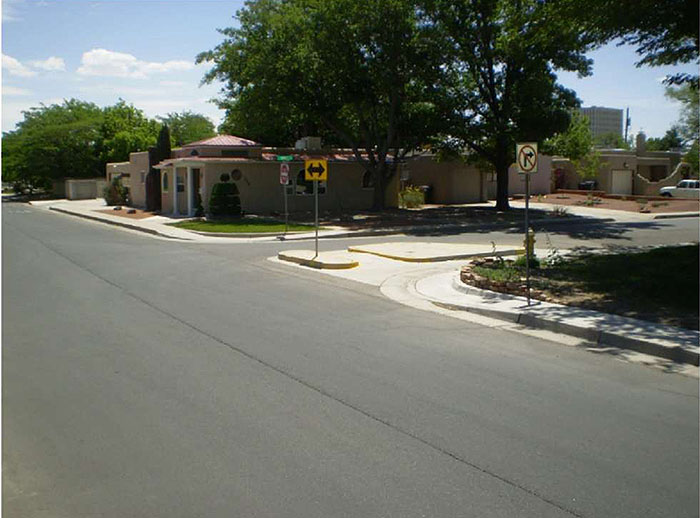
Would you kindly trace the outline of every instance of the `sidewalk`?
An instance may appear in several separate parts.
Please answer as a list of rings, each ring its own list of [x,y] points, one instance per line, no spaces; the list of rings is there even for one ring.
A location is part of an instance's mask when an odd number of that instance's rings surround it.
[[[315,232],[291,232],[284,235],[278,233],[270,234],[211,234],[181,229],[168,224],[188,219],[157,215],[141,219],[136,219],[120,216],[118,212],[110,213],[101,211],[108,208],[102,199],[89,200],[40,200],[28,202],[33,206],[149,234],[158,238],[208,244],[240,243],[283,240],[288,241],[300,241],[314,238]],[[465,232],[475,228],[482,229],[511,228],[523,222],[490,222],[481,220],[466,222],[450,222],[448,217],[435,222],[412,225],[384,226],[355,229],[337,227],[319,230],[319,239],[412,234],[423,234],[447,232]],[[579,221],[602,222],[613,220],[605,215],[594,215],[581,213]],[[550,223],[571,224],[571,219],[556,217],[538,219],[532,223]],[[484,208],[494,203],[484,203]]]
[[[530,208],[549,211],[555,210],[555,208],[564,208],[568,214],[584,217],[613,219],[618,222],[634,222],[673,218],[699,217],[699,212],[683,212],[653,213],[643,213],[620,210],[616,210],[600,208],[569,205],[560,205],[549,203],[534,202],[531,200],[529,204]],[[515,208],[525,208],[525,200],[518,199],[510,201],[510,205]]]
[[[459,280],[459,268],[468,258],[491,253],[491,247],[480,245],[460,245],[463,251],[451,250],[448,258],[439,243],[411,243],[411,250],[406,250],[397,243],[374,244],[365,246],[355,252],[343,250],[323,253],[316,258],[314,267],[323,273],[376,286],[389,298],[420,309],[442,308],[455,316],[456,312],[494,319],[520,327],[543,330],[584,340],[600,348],[605,347],[634,351],[681,364],[698,365],[700,357],[700,332],[574,307],[535,301],[528,308],[526,298],[486,291],[465,285]],[[341,260],[354,263],[353,268],[345,270],[326,270],[325,260],[337,262]],[[422,262],[410,261],[419,254]],[[507,255],[516,251],[502,251]],[[540,256],[545,251],[535,250]]]

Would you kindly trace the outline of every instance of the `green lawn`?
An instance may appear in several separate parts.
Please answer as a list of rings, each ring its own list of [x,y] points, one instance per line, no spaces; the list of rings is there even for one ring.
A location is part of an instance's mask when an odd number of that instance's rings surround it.
[[[629,252],[600,255],[588,255],[565,259],[557,264],[531,270],[532,287],[562,302],[602,311],[694,329],[698,329],[699,262],[697,245],[659,248],[641,252]],[[490,267],[475,267],[473,271],[495,281],[516,280],[525,275],[525,269],[515,267],[511,262],[503,265],[497,263]]]
[[[278,220],[245,217],[237,219],[223,221],[188,221],[171,224],[173,226],[188,230],[193,230],[202,232],[225,233],[280,233],[285,231],[285,223]],[[312,231],[315,227],[311,225],[296,224],[290,223],[288,227],[288,231]]]

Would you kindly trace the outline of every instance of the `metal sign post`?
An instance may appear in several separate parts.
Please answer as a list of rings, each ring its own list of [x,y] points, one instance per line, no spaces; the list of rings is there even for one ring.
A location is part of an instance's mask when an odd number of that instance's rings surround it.
[[[315,254],[314,258],[318,257],[318,232],[319,228],[318,207],[318,181],[314,181],[315,209]]]
[[[289,166],[286,162],[280,163],[280,183],[283,187],[284,195],[284,201],[285,223],[285,227],[284,236],[288,231],[288,212],[287,187],[289,183]]]
[[[529,219],[529,206],[530,184],[530,174],[525,174],[526,184],[525,209],[525,228],[526,260],[526,280],[527,300],[527,304],[529,307],[531,303],[530,296],[530,250]]]
[[[318,256],[318,233],[319,229],[318,208],[318,183],[321,181],[327,181],[328,169],[327,160],[317,159],[319,160],[305,160],[305,180],[309,181],[313,181],[314,185],[315,211],[315,254],[314,258]]]
[[[537,173],[538,159],[537,143],[518,143],[516,146],[516,161],[519,172],[525,174],[526,191],[525,196],[525,235],[526,263],[526,279],[527,305],[530,306],[531,302],[530,273],[530,264],[531,256],[534,251],[533,247],[534,243],[530,235],[529,218],[530,177],[531,173]]]

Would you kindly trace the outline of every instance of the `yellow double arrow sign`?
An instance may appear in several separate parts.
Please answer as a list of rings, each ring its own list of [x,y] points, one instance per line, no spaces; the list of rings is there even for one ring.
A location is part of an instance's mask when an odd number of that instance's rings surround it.
[[[327,160],[305,160],[305,180],[310,181],[326,181],[327,177],[328,169]]]

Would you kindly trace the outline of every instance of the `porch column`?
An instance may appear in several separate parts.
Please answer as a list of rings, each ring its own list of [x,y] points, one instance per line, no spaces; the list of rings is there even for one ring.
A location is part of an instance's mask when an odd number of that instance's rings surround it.
[[[172,177],[173,183],[172,187],[173,197],[173,216],[179,216],[178,203],[178,195],[177,168],[173,165],[173,179]]]
[[[191,166],[187,166],[187,213],[189,217],[193,216],[194,212],[193,199],[195,195],[194,190],[194,184]]]

